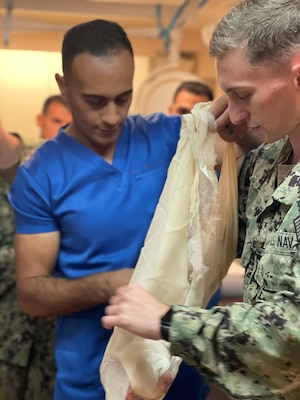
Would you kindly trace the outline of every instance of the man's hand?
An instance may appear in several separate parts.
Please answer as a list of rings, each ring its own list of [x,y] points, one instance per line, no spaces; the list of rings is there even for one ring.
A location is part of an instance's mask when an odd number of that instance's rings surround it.
[[[145,338],[157,340],[161,339],[160,324],[161,317],[167,312],[170,307],[161,303],[157,300],[143,288],[137,285],[119,287],[114,295],[110,300],[110,305],[105,308],[106,316],[102,317],[102,323],[105,328],[110,329],[115,326],[125,329],[134,334]]]
[[[217,131],[219,135],[216,136],[215,146],[216,156],[216,170],[220,172],[226,147],[226,142],[234,142],[234,149],[237,162],[237,171],[239,172],[245,156],[248,152],[262,144],[262,139],[248,128],[246,122],[239,125],[234,125],[230,120],[228,108],[228,101],[227,96],[224,94],[215,99],[211,104],[209,111],[215,117],[217,126]]]
[[[157,387],[162,394],[166,394],[170,387],[173,382],[173,378],[169,370],[164,373],[163,373],[159,379]],[[134,392],[131,387],[129,389],[125,400],[146,400],[134,393]]]
[[[244,136],[248,130],[246,122],[239,125],[233,125],[230,120],[228,108],[228,101],[227,96],[224,94],[212,101],[211,108],[210,106],[209,112],[215,117],[217,125],[217,131],[223,140],[227,142],[239,142]]]

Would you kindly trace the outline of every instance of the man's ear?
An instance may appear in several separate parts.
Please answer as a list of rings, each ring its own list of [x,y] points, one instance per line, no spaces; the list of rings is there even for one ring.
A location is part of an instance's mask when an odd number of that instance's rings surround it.
[[[168,108],[168,114],[170,115],[174,115],[174,106],[173,105],[169,105]]]
[[[43,121],[43,114],[40,114],[36,116],[36,124],[38,127],[42,127]]]
[[[300,89],[300,54],[296,54],[298,55],[295,55],[292,61],[292,70],[294,74],[294,84],[296,88]]]
[[[57,73],[56,72],[55,77],[56,81],[58,85],[60,91],[63,96],[65,96],[66,88],[65,81],[64,77],[60,75]]]

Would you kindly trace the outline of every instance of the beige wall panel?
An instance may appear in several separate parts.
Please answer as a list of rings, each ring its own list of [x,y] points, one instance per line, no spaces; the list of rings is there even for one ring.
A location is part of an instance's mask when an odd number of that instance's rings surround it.
[[[34,51],[10,50],[0,50],[0,116],[2,123],[7,130],[18,132],[26,138],[34,139],[38,138],[39,133],[35,121],[36,116],[41,110],[42,105],[46,97],[59,92],[57,86],[54,76],[56,72],[62,74],[61,65],[61,56],[59,52]],[[132,113],[134,109],[135,94],[140,84],[148,74],[149,70],[149,59],[146,57],[136,57],[135,62],[136,66],[133,86],[134,90],[133,106]]]

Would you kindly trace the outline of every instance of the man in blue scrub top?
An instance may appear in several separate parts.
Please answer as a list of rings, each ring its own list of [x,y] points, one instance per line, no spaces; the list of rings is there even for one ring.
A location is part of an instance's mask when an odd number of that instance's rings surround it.
[[[9,196],[15,211],[16,233],[17,282],[21,305],[24,311],[33,316],[57,316],[56,341],[55,354],[58,368],[54,400],[94,400],[104,399],[104,392],[99,380],[99,366],[111,332],[103,328],[100,321],[107,302],[117,287],[128,283],[137,260],[166,178],[167,169],[176,149],[181,123],[181,117],[168,117],[162,114],[153,115],[145,118],[141,116],[128,116],[128,110],[131,103],[134,66],[132,47],[123,29],[115,23],[102,20],[95,20],[74,27],[65,34],[62,51],[63,76],[55,75],[61,92],[68,100],[74,120],[54,138],[48,141],[39,148],[30,160],[20,167]],[[206,398],[206,388],[202,388],[197,372],[179,375],[166,399],[190,399],[197,400]]]

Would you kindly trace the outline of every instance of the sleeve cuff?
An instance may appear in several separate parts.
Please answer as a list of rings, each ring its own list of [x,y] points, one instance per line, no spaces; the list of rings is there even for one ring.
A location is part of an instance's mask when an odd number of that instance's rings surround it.
[[[172,314],[173,316],[173,311],[172,306],[167,312],[161,319],[161,326],[160,324],[161,335],[164,340],[169,341],[169,332],[171,324]]]

